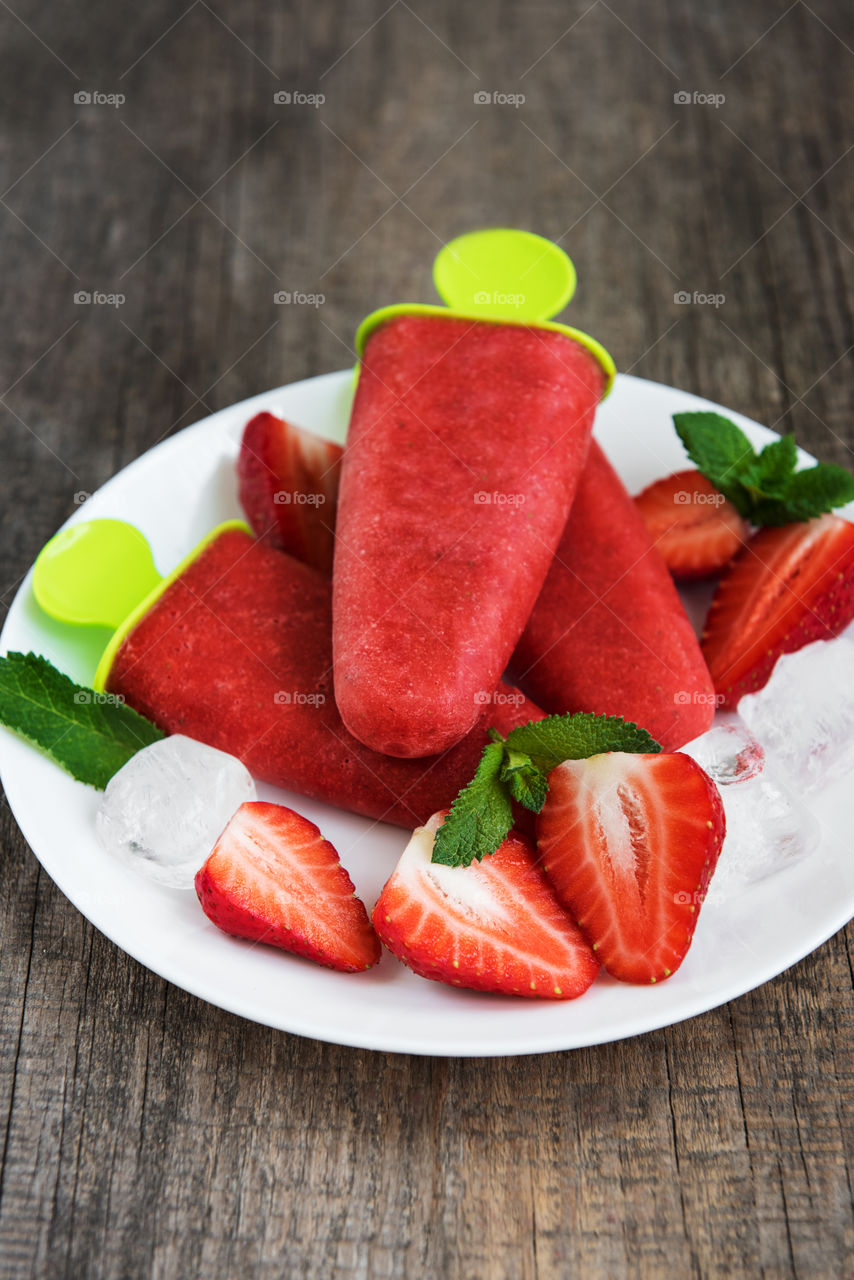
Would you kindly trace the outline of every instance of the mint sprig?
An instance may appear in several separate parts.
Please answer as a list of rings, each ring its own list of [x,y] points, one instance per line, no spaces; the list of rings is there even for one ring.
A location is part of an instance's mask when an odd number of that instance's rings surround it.
[[[44,657],[31,653],[12,652],[0,658],[0,723],[13,730],[40,749],[74,777],[98,789],[104,789],[112,776],[139,750],[165,736],[159,728],[112,695],[101,693],[77,684],[58,670]]]
[[[509,832],[513,822],[512,799],[536,813],[542,809],[548,793],[548,772],[567,759],[581,759],[611,751],[657,753],[662,749],[646,730],[620,718],[579,713],[550,716],[514,729],[504,739],[496,730],[490,730],[491,741],[485,748],[472,782],[460,791],[435,838],[432,857],[434,863],[451,866],[465,866],[495,852]]]
[[[713,412],[702,411],[673,414],[674,424],[689,457],[701,472],[736,508],[753,525],[781,525],[796,521],[804,521],[854,500],[854,474],[836,464],[819,463],[801,471],[797,470],[797,449],[792,434],[770,443],[757,453],[747,436],[731,420]]]
[[[503,841],[512,825],[513,817],[509,788],[501,777],[505,759],[504,743],[493,742],[485,746],[482,757],[472,781],[460,791],[435,839],[432,857],[433,862],[451,866],[466,866],[473,860],[495,851]]]

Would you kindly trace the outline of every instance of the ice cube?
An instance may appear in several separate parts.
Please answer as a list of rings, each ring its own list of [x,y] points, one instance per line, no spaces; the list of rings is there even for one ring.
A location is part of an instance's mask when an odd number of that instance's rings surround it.
[[[169,736],[138,752],[108,783],[96,820],[96,835],[103,849],[159,882],[174,888],[189,888],[224,827],[241,804],[256,798],[255,784],[247,769],[235,757],[182,735]]]
[[[767,685],[756,693],[742,698],[738,706],[741,717],[762,744],[774,772],[783,773],[802,790],[816,789],[854,769],[854,642],[844,637],[817,641],[794,653],[781,655]]]
[[[709,775],[719,787],[727,822],[727,834],[706,899],[711,903],[730,900],[748,885],[773,874],[812,852],[818,843],[818,824],[809,811],[787,795],[772,772],[766,770],[765,752],[760,742],[737,714],[719,712],[711,729],[683,748]]]
[[[683,748],[719,786],[728,786],[751,779],[761,773],[764,767],[764,752],[761,744],[737,715],[719,712],[711,729]]]
[[[745,887],[787,868],[795,862],[812,854],[819,844],[820,830],[818,821],[809,810],[791,797],[766,769],[733,785],[722,785],[720,790],[727,822],[726,836],[706,898],[709,903],[729,901]]]

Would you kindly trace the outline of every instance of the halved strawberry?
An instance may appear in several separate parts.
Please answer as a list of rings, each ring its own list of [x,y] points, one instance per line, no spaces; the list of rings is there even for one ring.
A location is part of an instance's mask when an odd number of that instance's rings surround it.
[[[255,535],[301,561],[328,574],[332,571],[336,509],[342,448],[265,412],[255,416],[245,427],[237,464],[239,498]]]
[[[724,838],[725,820],[720,796],[713,782],[691,758],[681,753],[657,754],[612,753],[562,763],[549,774],[549,795],[537,821],[538,848],[544,873],[610,975],[632,983],[652,983],[669,977],[679,967],[691,943],[700,908]]]
[[[241,805],[220,836],[213,851],[196,876],[195,887],[204,912],[213,923],[229,934],[262,942],[305,957],[333,969],[352,972],[370,968],[380,959],[381,947],[362,903],[332,844],[325,840],[315,825],[291,809],[267,802],[248,802]]]
[[[706,622],[702,649],[716,689],[725,706],[736,707],[742,695],[764,687],[780,654],[792,652],[813,641],[838,635],[854,617],[854,524],[830,513],[811,520],[759,530],[749,541],[718,584]]]
[[[635,497],[635,503],[659,551],[673,576],[680,579],[696,579],[715,575],[734,557],[748,537],[748,525],[733,505],[699,471],[688,469],[654,482]]]
[[[539,998],[568,1000],[581,995],[593,981],[600,966],[585,941],[567,916],[535,862],[529,842],[512,832],[494,854],[466,867],[451,867],[430,863],[435,833],[446,815],[445,811],[435,814],[424,827],[416,829],[394,872],[387,882],[373,911],[373,923],[383,942],[405,964],[422,977],[472,989]]]

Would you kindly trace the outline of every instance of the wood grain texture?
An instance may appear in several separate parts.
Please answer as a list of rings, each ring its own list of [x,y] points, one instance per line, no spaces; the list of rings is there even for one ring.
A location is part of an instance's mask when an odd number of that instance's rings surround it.
[[[604,341],[622,369],[704,394],[799,437],[819,457],[850,463],[854,253],[854,12],[830,0],[690,6],[667,0],[530,0],[529,4],[364,0],[279,5],[264,0],[71,6],[20,0],[0,8],[2,343],[0,350],[2,600],[5,605],[40,547],[84,495],[169,432],[263,388],[349,364],[355,322],[386,301],[429,297],[429,265],[439,242],[480,221],[522,225],[565,240],[580,270],[572,317]],[[449,1061],[356,1052],[268,1031],[207,1006],[149,974],[94,931],[38,868],[6,808],[0,814],[0,1277],[405,1277],[485,1278],[751,1276],[821,1279],[853,1274],[854,1009],[849,927],[788,973],[726,1007],[647,1037],[572,1053],[511,1060]],[[74,305],[75,290],[124,294],[122,307]],[[322,307],[274,304],[275,291],[323,293]],[[125,94],[121,107],[74,104],[77,91]],[[324,93],[322,106],[274,103],[274,92]],[[726,295],[722,306],[675,304],[676,291]],[[523,105],[475,103],[476,92],[525,94]],[[725,94],[724,104],[674,103],[677,93]]]

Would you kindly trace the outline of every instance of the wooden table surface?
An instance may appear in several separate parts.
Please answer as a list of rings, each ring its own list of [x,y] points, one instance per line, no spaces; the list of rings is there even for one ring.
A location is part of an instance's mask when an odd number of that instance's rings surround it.
[[[2,582],[5,607],[38,550],[80,499],[169,433],[257,391],[349,364],[354,324],[377,304],[431,297],[429,266],[439,243],[478,223],[521,225],[562,240],[576,260],[581,284],[570,315],[609,346],[621,369],[706,395],[797,437],[821,458],[850,464],[854,254],[854,10],[831,0],[679,4],[667,0],[369,1],[280,4],[268,0],[66,4],[0,3],[0,94],[2,98]],[[851,1171],[854,1101],[851,927],[762,989],[682,1025],[602,1048],[517,1059],[443,1060],[352,1051],[275,1032],[214,1009],[150,974],[95,931],[41,871],[4,804],[0,880],[0,1277],[514,1277],[851,1276],[854,1260]],[[322,305],[275,305],[274,292],[323,295]],[[78,291],[122,301],[76,302]]]

